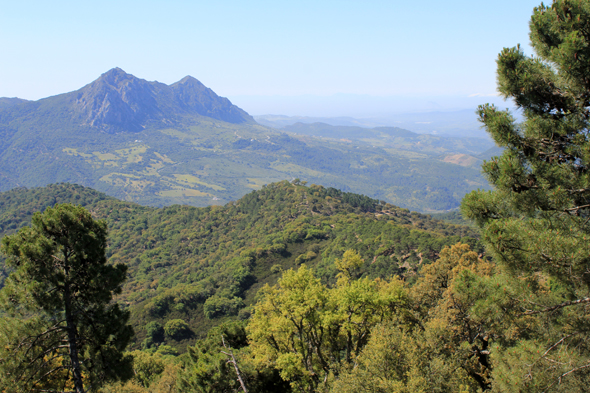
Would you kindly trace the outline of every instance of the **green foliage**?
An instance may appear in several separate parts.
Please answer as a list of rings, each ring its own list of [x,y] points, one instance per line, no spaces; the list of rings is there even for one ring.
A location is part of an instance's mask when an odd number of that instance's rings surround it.
[[[525,115],[524,123],[517,124],[511,114],[489,105],[481,106],[478,111],[481,120],[497,144],[504,149],[503,154],[484,163],[483,170],[495,190],[473,192],[464,199],[462,210],[464,215],[478,224],[488,249],[501,269],[501,274],[478,283],[478,291],[485,293],[487,297],[473,308],[473,316],[486,321],[488,328],[496,331],[492,353],[494,390],[503,391],[585,391],[589,380],[590,351],[587,342],[590,291],[588,278],[590,229],[589,221],[590,181],[590,159],[588,85],[590,49],[590,3],[586,1],[555,0],[551,6],[542,5],[536,8],[531,19],[531,42],[537,56],[527,56],[518,48],[505,48],[498,57],[498,89],[504,97],[512,99]],[[469,281],[464,279],[465,291],[471,291]]]
[[[355,392],[360,391],[377,392],[475,392],[490,389],[489,339],[491,334],[482,321],[472,317],[468,310],[483,297],[469,293],[461,286],[465,277],[480,279],[491,277],[493,266],[480,260],[466,245],[457,244],[442,251],[439,259],[432,264],[423,268],[417,281],[410,291],[408,314],[403,318],[393,315],[385,322],[372,329],[370,339],[355,363],[355,367],[347,370],[334,383],[332,392]],[[361,303],[361,299],[357,299],[356,304]]]
[[[102,393],[181,393],[177,386],[177,377],[180,367],[179,363],[176,358],[164,354],[156,353],[152,354],[140,351],[133,351],[128,354],[133,357],[133,377],[125,383],[116,382],[105,385],[99,392]]]
[[[166,335],[167,336],[174,339],[181,339],[190,334],[191,332],[188,324],[184,320],[180,319],[172,319],[167,322],[163,328]]]
[[[455,210],[450,212],[444,213],[440,213],[432,214],[431,216],[436,219],[443,220],[447,222],[459,225],[469,225],[471,224],[468,220],[464,219],[460,211],[461,210]]]
[[[237,391],[239,385],[236,379],[235,372],[232,366],[227,362],[228,358],[222,351],[228,351],[222,344],[222,336],[227,346],[231,347],[241,360],[238,350],[246,346],[247,342],[246,336],[243,325],[238,323],[230,323],[221,325],[209,331],[206,339],[199,340],[194,347],[189,347],[188,354],[188,363],[183,371],[179,374],[180,386],[185,392],[228,392]]]
[[[153,384],[164,371],[166,363],[164,359],[158,354],[150,354],[140,351],[134,351],[130,353],[133,357],[134,380],[135,378],[142,387],[149,388],[152,383]]]
[[[122,354],[133,333],[128,321],[128,314],[111,301],[113,294],[120,293],[127,269],[122,265],[108,265],[105,254],[107,230],[105,222],[94,220],[88,211],[81,207],[65,204],[49,208],[43,214],[37,213],[32,217],[32,226],[22,228],[18,233],[2,238],[2,250],[7,257],[7,265],[12,271],[0,293],[0,306],[10,317],[2,320],[4,334],[0,338],[0,359],[10,359],[0,363],[0,383],[11,389],[61,389],[69,385],[79,393],[91,386],[99,386],[106,381],[130,377],[130,359]]]
[[[136,118],[115,105],[108,109],[119,115],[121,132],[107,132],[97,124],[90,126],[90,114],[80,112],[78,92],[72,92],[34,102],[0,107],[0,173],[4,174],[0,183],[0,192],[20,186],[33,187],[59,182],[68,182],[93,187],[114,197],[147,205],[160,206],[175,204],[202,206],[227,203],[267,184],[295,177],[357,193],[363,193],[403,207],[424,211],[443,211],[458,207],[461,198],[467,191],[489,187],[475,164],[480,161],[474,156],[489,149],[490,142],[474,138],[456,139],[430,135],[417,135],[407,131],[388,128],[368,130],[372,135],[352,142],[336,139],[291,136],[249,121],[240,124],[176,111],[176,103],[167,104],[164,112],[173,111],[166,118],[174,118],[174,125],[162,124],[161,118],[139,126]],[[451,157],[467,156],[469,165],[458,165]],[[158,95],[157,100],[168,100],[170,95]],[[45,147],[42,155],[37,148],[41,143]],[[351,133],[343,128],[332,131]],[[151,110],[139,111],[147,116]]]
[[[78,195],[95,217],[107,220],[110,230],[107,252],[109,263],[124,263],[128,268],[128,277],[119,298],[128,308],[138,337],[133,347],[155,350],[158,345],[172,345],[182,353],[208,330],[225,319],[247,318],[250,312],[245,308],[254,303],[256,293],[265,283],[274,284],[282,272],[304,262],[313,268],[324,283],[336,283],[338,272],[333,261],[342,260],[345,250],[352,249],[366,262],[354,272],[355,277],[386,278],[398,273],[410,282],[422,266],[432,262],[443,247],[461,241],[469,243],[479,252],[483,251],[474,238],[475,232],[468,227],[452,225],[369,198],[315,185],[307,186],[282,182],[267,186],[223,207],[196,208],[185,206],[173,206],[161,209],[150,208],[109,198],[92,190],[64,184],[41,189],[22,190],[0,194],[0,203],[9,198],[0,217],[8,217],[18,212],[36,208],[35,200],[51,202],[68,202]],[[195,334],[179,341],[165,336],[162,340],[146,330],[150,322],[156,322],[163,326],[171,319],[184,319]],[[28,213],[23,215],[16,227],[27,224]]]
[[[374,326],[396,314],[402,315],[408,303],[408,297],[401,282],[396,279],[390,281],[362,279],[350,281],[346,279],[340,280],[335,288],[328,288],[314,275],[312,270],[303,265],[297,270],[287,270],[275,286],[265,286],[259,293],[260,299],[254,309],[254,313],[247,328],[252,356],[257,365],[270,366],[280,371],[281,378],[289,382],[295,391],[325,391],[338,375],[352,366],[366,344],[370,333]],[[356,265],[357,254],[347,253],[342,267]]]
[[[164,328],[160,323],[156,321],[151,321],[146,326],[146,340],[149,344],[147,345],[149,348],[151,343],[158,343],[163,341],[165,332]]]
[[[289,384],[281,380],[276,370],[264,367],[260,368],[255,367],[249,355],[248,342],[243,322],[225,323],[210,330],[206,338],[198,341],[194,347],[189,347],[187,363],[178,376],[178,386],[184,392],[192,393],[197,392],[201,393],[232,392],[240,391],[241,387],[238,382],[235,369],[228,361],[232,353],[236,359],[240,373],[249,391],[264,393],[269,392],[290,392]]]
[[[155,354],[162,356],[176,356],[178,355],[178,351],[175,347],[168,345],[160,345],[157,350]]]
[[[357,362],[357,367],[336,381],[331,392],[354,393],[358,392],[377,393],[453,392],[458,393],[477,392],[470,386],[469,379],[462,370],[448,363],[440,344],[433,337],[429,340],[417,331],[410,331],[405,327],[394,324],[378,325],[373,331],[369,342]]]
[[[339,280],[343,280],[343,282],[350,282],[355,276],[356,271],[362,266],[364,262],[361,258],[359,254],[353,250],[348,250],[344,252],[342,259],[336,259],[334,262],[336,269],[341,273],[338,273]]]
[[[238,297],[234,297],[230,298],[222,296],[215,295],[209,298],[205,302],[203,306],[204,313],[207,318],[211,319],[222,316],[229,315],[236,315],[240,308],[244,307],[244,303],[242,299]]]

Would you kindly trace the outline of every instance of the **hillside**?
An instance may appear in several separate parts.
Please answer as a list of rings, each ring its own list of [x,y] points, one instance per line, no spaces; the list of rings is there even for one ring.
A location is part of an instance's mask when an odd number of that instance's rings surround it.
[[[349,248],[358,251],[365,261],[361,274],[370,277],[389,277],[397,273],[411,281],[419,267],[432,262],[443,247],[461,240],[480,250],[473,231],[468,227],[449,224],[359,195],[314,185],[308,187],[300,183],[281,182],[266,186],[224,206],[198,208],[178,205],[157,209],[121,201],[84,187],[65,184],[52,185],[45,188],[11,190],[0,194],[0,236],[13,232],[30,221],[32,212],[63,201],[82,204],[97,217],[107,220],[110,233],[108,255],[111,262],[120,262],[129,266],[129,276],[120,299],[130,308],[137,331],[137,347],[145,336],[144,326],[151,321],[165,322],[172,319],[184,319],[194,333],[180,340],[167,342],[181,350],[213,326],[229,318],[247,318],[256,293],[263,284],[276,282],[282,271],[305,263],[314,267],[325,282],[334,283],[336,272],[333,261]]]
[[[474,156],[473,162],[468,166],[481,166],[481,159],[475,158],[483,153],[485,159],[490,158],[484,154],[489,149],[493,148],[494,144],[490,140],[482,138],[463,138],[449,137],[426,134],[420,134],[397,127],[382,127],[366,128],[355,126],[338,126],[317,122],[315,123],[297,123],[283,127],[285,131],[298,134],[315,136],[325,138],[362,142],[368,145],[399,151],[409,151],[438,157],[444,161],[451,153]]]
[[[411,130],[419,134],[426,134],[459,138],[477,138],[486,139],[491,142],[488,134],[483,130],[474,113],[477,103],[472,103],[473,109],[469,109],[446,111],[408,112],[365,118],[339,117],[316,117],[273,115],[259,115],[254,117],[258,123],[271,127],[281,129],[299,123],[315,123],[319,122],[335,126],[342,126],[361,127],[366,129],[380,127],[393,127]],[[392,111],[400,111],[393,103],[388,109]]]
[[[479,155],[491,147],[474,139],[466,140],[428,136],[418,136],[409,131],[395,128],[374,129],[374,135],[362,138],[353,137],[356,130],[330,129],[332,136],[344,133],[342,138],[313,137],[314,132],[300,127],[289,134],[257,124],[248,114],[189,76],[171,85],[142,80],[119,69],[113,69],[79,90],[36,101],[0,99],[0,192],[17,187],[33,187],[62,182],[81,184],[121,199],[154,206],[164,206],[176,203],[196,206],[221,205],[240,198],[252,190],[274,182],[299,178],[314,183],[363,194],[406,208],[428,212],[444,211],[456,208],[467,191],[489,187],[479,171]]]

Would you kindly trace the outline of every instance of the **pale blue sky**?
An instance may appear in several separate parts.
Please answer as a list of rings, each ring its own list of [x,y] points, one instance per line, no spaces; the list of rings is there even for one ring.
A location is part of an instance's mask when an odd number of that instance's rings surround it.
[[[541,3],[536,0],[497,0],[489,2],[469,0],[425,1],[318,1],[227,1],[145,1],[55,1],[1,0],[0,5],[0,96],[37,99],[77,89],[116,66],[138,77],[170,84],[190,74],[221,95],[226,96],[252,114],[274,113],[325,116],[347,115],[356,116],[419,109],[458,109],[494,99],[495,87],[495,60],[501,48],[521,43],[528,52],[528,22],[534,7]]]

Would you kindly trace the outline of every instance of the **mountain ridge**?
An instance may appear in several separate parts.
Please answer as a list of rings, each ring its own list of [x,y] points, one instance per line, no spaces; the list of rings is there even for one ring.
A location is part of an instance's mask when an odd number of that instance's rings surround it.
[[[283,181],[265,186],[223,206],[194,207],[175,205],[162,208],[153,208],[119,200],[83,186],[61,183],[33,189],[20,188],[0,193],[0,237],[14,233],[25,225],[29,225],[34,212],[41,211],[57,203],[71,203],[84,206],[98,219],[105,219],[109,229],[107,256],[110,263],[122,263],[128,266],[128,278],[118,298],[131,313],[131,321],[137,332],[136,349],[146,336],[146,324],[155,320],[163,325],[169,320],[181,318],[187,320],[196,337],[166,342],[182,351],[205,331],[227,319],[247,318],[258,291],[265,283],[274,284],[283,271],[305,264],[317,268],[323,281],[335,283],[337,271],[333,262],[347,249],[355,249],[365,261],[362,273],[371,278],[401,275],[413,276],[420,266],[435,260],[442,247],[461,241],[482,252],[475,233],[471,227],[451,224],[361,195],[316,185],[307,186],[300,182]],[[0,288],[7,275],[0,256]]]
[[[158,82],[150,82],[127,73],[120,68],[114,68],[102,74],[99,78],[77,90],[33,101],[28,101],[15,98],[0,98],[0,111],[5,112],[4,116],[15,119],[19,119],[19,113],[25,112],[29,115],[44,109],[44,116],[58,116],[62,113],[69,113],[76,124],[109,133],[128,132],[138,132],[152,126],[168,126],[180,123],[185,116],[200,116],[236,124],[255,123],[254,119],[246,112],[231,103],[227,98],[219,96],[196,79],[188,76],[170,85]],[[18,111],[12,111],[16,106],[20,107]]]
[[[249,115],[190,76],[170,85],[142,80],[115,67],[79,90],[35,101],[0,99],[0,192],[21,186],[33,187],[62,182],[77,183],[125,200],[153,206],[184,204],[203,206],[226,203],[266,184],[299,178],[314,183],[360,193],[407,208],[436,213],[455,208],[465,193],[478,188],[486,188],[486,181],[480,174],[476,157],[463,157],[481,154],[490,147],[475,140],[463,141],[415,134],[396,128],[368,130],[321,125],[321,131],[302,128],[292,135],[256,123]],[[314,138],[319,131],[325,135],[347,131],[349,138]]]

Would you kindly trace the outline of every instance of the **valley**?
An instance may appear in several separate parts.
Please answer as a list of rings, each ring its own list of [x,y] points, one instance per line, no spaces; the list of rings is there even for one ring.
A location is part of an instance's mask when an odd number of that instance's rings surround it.
[[[517,2],[488,6],[455,2],[423,5],[383,2],[231,3],[118,4],[112,7],[12,3],[3,8],[5,67],[19,68],[3,75],[2,95],[27,94],[37,100],[0,97],[0,393],[382,393],[587,392],[590,378],[590,0],[554,0],[531,9]],[[147,81],[115,67],[87,83],[112,63],[165,82]],[[530,16],[528,41],[515,27]],[[235,103],[185,73],[189,69]]]
[[[466,192],[490,187],[480,173],[479,164],[492,155],[493,145],[489,140],[474,138],[456,138],[416,134],[403,129],[332,126],[321,123],[306,125],[300,123],[278,130],[258,124],[246,113],[190,77],[170,86],[142,80],[115,68],[78,91],[36,101],[8,100],[0,109],[0,191],[17,187],[36,187],[58,182],[77,183],[125,200],[153,206],[184,204],[195,206],[223,205],[267,184],[283,180],[301,179],[311,183],[367,195],[402,207],[425,212],[439,212],[455,209]]]

